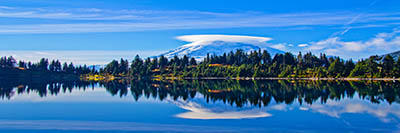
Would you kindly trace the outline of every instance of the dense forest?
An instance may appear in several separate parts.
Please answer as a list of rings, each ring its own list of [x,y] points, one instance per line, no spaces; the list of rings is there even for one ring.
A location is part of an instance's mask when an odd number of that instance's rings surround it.
[[[179,78],[186,77],[227,77],[231,78],[248,77],[267,77],[290,78],[400,78],[400,59],[395,60],[391,55],[381,56],[372,56],[368,58],[357,61],[349,60],[345,60],[339,57],[329,57],[324,54],[317,56],[310,53],[293,55],[291,53],[277,54],[272,57],[266,50],[253,51],[248,53],[241,50],[237,50],[221,55],[207,55],[201,62],[187,56],[180,57],[176,56],[170,59],[163,56],[143,59],[137,55],[132,61],[121,59],[120,61],[114,60],[98,71],[93,67],[89,67],[85,65],[76,66],[71,63],[62,63],[57,60],[50,60],[43,58],[37,63],[17,61],[12,57],[0,57],[0,78],[44,78],[48,77],[57,78],[79,78],[80,76],[87,77],[121,77],[140,78],[169,77]]]
[[[17,62],[16,59],[11,56],[9,57],[0,57],[0,79],[8,78],[6,79],[15,78],[24,79],[41,80],[48,79],[46,80],[65,79],[79,79],[80,75],[89,74],[95,74],[97,71],[93,68],[91,68],[85,65],[83,66],[76,66],[71,63],[66,63],[66,62],[62,64],[60,61],[56,60],[49,61],[48,59],[43,58],[38,62],[36,63],[20,61]]]
[[[237,50],[221,55],[212,55],[208,54],[206,58],[199,62],[194,59],[187,56],[180,57],[176,56],[170,60],[164,56],[142,59],[137,55],[129,65],[128,60],[121,59],[120,61],[114,60],[103,69],[100,70],[100,75],[122,76],[139,78],[148,77],[229,77],[233,78],[240,77],[270,77],[293,78],[345,78],[349,77],[358,78],[389,78],[400,77],[400,60],[396,60],[389,55],[383,57],[379,56],[372,56],[368,58],[357,61],[350,60],[345,60],[339,57],[329,57],[324,54],[318,56],[314,55],[310,52],[305,54],[300,53],[296,55],[290,53],[278,54],[272,57],[266,50],[260,50],[247,53],[241,50]]]

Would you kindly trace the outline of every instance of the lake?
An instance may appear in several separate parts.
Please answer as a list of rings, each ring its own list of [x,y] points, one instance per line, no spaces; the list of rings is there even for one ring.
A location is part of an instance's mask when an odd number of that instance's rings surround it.
[[[93,82],[95,81],[60,81],[0,80],[0,95],[1,99],[0,106],[0,132],[129,132],[133,131],[142,132],[146,131],[157,132],[247,132],[330,132],[400,132],[400,83],[392,81],[359,81],[355,82],[339,81],[298,81],[276,80],[257,81],[215,80],[192,80],[172,81],[126,80]]]

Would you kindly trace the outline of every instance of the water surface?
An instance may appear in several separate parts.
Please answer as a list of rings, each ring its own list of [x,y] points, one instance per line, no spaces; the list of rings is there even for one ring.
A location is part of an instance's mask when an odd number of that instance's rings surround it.
[[[4,80],[0,83],[0,95],[2,99],[0,103],[0,132],[119,132],[142,131],[191,132],[261,132],[274,131],[297,132],[319,132],[323,131],[338,132],[399,132],[400,108],[399,104],[400,84],[392,81],[369,82],[321,81],[250,81],[212,80],[170,81],[118,81],[102,82],[64,81],[42,82],[38,81]]]

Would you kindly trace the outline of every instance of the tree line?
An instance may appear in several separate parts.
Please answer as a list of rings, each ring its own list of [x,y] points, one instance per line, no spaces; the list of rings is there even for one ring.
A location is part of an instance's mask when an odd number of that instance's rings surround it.
[[[17,62],[17,60],[11,56],[9,57],[1,57],[0,60],[0,75],[3,76],[17,75],[19,74],[24,75],[28,74],[32,75],[33,73],[36,74],[50,74],[48,73],[57,74],[71,74],[75,75],[92,74],[98,73],[94,67],[90,67],[86,65],[74,65],[73,63],[69,63],[69,64],[66,62],[62,63],[58,60],[53,60],[49,61],[48,59],[44,58],[40,59],[40,61],[35,63],[29,61],[29,62],[22,61],[22,60]]]
[[[152,77],[156,76],[167,77],[271,77],[294,78],[344,78],[348,77],[363,78],[387,78],[400,77],[400,59],[395,60],[391,55],[381,56],[374,56],[354,62],[352,59],[346,60],[339,57],[328,56],[324,54],[317,56],[309,52],[303,55],[300,51],[297,55],[288,52],[283,54],[277,54],[272,57],[268,51],[264,50],[260,50],[248,52],[242,50],[238,50],[220,55],[212,55],[208,54],[202,61],[196,61],[196,59],[185,56],[181,57],[175,56],[170,59],[163,56],[143,59],[137,55],[129,64],[128,60],[122,59],[119,61],[114,60],[103,69],[100,70],[100,74],[105,74],[117,76],[140,77]]]

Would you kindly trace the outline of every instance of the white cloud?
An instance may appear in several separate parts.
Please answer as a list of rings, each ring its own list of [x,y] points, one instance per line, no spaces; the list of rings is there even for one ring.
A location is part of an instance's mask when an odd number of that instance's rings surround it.
[[[286,44],[282,43],[278,43],[280,44],[274,44],[269,47],[271,47],[279,50],[286,51],[287,49]]]
[[[15,9],[15,8],[7,6],[0,6],[0,9]]]
[[[184,36],[178,36],[177,39],[180,40],[193,43],[187,45],[190,45],[207,44],[207,43],[216,41],[235,42],[245,43],[258,44],[262,44],[273,39],[266,37],[247,36],[233,35],[186,35]]]
[[[336,56],[341,56],[347,58],[355,57],[352,55],[358,55],[355,59],[364,58],[376,54],[381,55],[379,54],[384,54],[396,51],[396,50],[400,50],[400,36],[398,36],[399,30],[394,28],[393,32],[387,33],[380,33],[376,35],[376,36],[365,41],[342,41],[340,37],[334,37],[319,41],[315,42],[310,42],[311,45],[303,47],[305,51],[311,51],[315,53],[320,53],[320,52]]]
[[[298,47],[307,47],[309,45],[307,44],[298,44]]]

